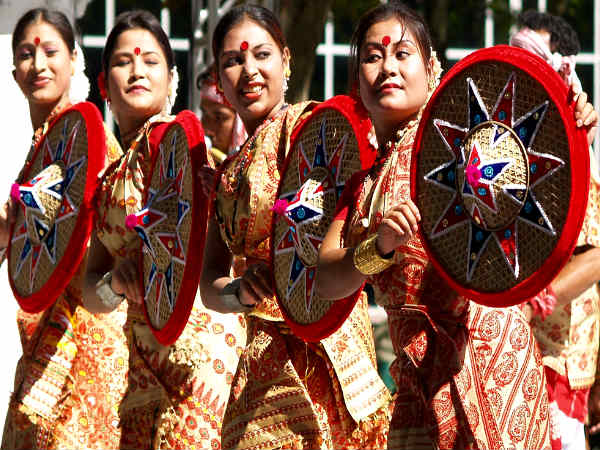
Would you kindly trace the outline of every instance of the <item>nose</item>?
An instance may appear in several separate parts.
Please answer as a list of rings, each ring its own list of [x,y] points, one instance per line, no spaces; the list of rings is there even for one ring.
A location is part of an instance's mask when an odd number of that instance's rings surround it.
[[[36,48],[34,55],[34,68],[37,73],[41,72],[47,68],[47,58],[45,53],[44,50],[40,48]]]
[[[134,57],[131,64],[130,78],[133,82],[134,81],[138,79],[143,78],[144,70],[144,64],[140,56],[134,56]]]
[[[396,75],[399,73],[398,66],[398,62],[396,59],[393,55],[385,54],[384,59],[382,67],[383,73],[391,77]]]
[[[256,60],[254,58],[251,54],[247,54],[243,66],[243,75],[246,79],[250,80],[254,78],[258,73],[258,69],[256,64]]]

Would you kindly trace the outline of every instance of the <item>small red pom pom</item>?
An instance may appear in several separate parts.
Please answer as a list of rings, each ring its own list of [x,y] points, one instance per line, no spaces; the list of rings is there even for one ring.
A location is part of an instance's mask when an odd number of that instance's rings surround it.
[[[275,203],[271,210],[278,216],[285,214],[287,207],[289,204],[288,200],[282,199],[278,199]]]
[[[387,35],[382,38],[382,44],[387,47],[390,44],[391,40],[390,36],[387,36]]]
[[[11,187],[10,195],[15,202],[19,202],[20,200],[20,193],[19,184],[17,183],[13,183]]]
[[[249,45],[247,41],[243,41],[240,46],[240,50],[242,51],[246,51],[248,49]]]
[[[134,228],[137,224],[137,218],[135,214],[131,214],[127,216],[125,221],[125,225],[129,230],[133,230]]]

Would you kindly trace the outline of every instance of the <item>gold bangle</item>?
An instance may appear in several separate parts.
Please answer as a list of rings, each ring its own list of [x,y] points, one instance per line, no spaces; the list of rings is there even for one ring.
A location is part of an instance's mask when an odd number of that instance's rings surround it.
[[[379,253],[376,246],[377,238],[377,234],[373,234],[365,240],[360,243],[354,250],[353,257],[353,262],[356,269],[364,275],[371,275],[379,273],[390,267],[393,263],[393,252],[391,257],[387,258],[382,257]]]

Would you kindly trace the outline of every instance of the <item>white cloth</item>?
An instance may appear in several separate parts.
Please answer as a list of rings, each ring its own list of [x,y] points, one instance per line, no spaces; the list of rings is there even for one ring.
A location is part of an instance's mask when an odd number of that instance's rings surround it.
[[[586,444],[584,424],[576,419],[569,417],[557,407],[557,416],[562,448],[562,450],[582,450],[586,449]]]

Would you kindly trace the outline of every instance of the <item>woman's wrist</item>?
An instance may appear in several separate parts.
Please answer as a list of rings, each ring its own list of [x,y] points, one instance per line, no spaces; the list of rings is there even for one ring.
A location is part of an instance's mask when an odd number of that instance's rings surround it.
[[[354,266],[358,271],[364,275],[371,275],[379,273],[390,267],[393,263],[393,259],[394,251],[382,256],[377,244],[378,236],[377,234],[373,234],[355,247],[353,255],[353,260]]]
[[[247,305],[243,304],[240,299],[240,288],[242,279],[241,277],[235,278],[223,287],[221,291],[220,296],[222,303],[226,308],[232,312],[249,312],[253,310],[255,306]]]

